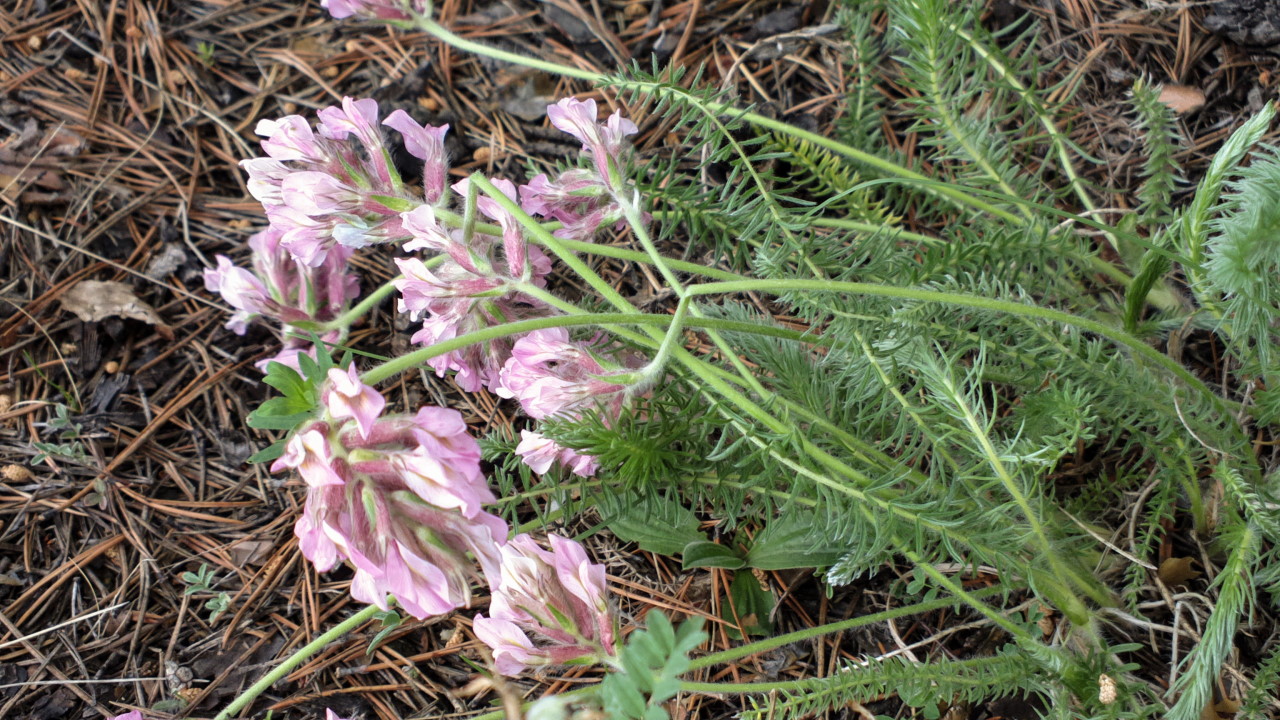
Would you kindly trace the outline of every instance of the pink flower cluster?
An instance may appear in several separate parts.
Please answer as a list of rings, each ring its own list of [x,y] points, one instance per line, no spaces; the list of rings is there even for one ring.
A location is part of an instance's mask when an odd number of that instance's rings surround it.
[[[236,311],[226,325],[237,334],[244,334],[249,322],[261,316],[282,324],[282,351],[274,357],[259,363],[259,368],[265,370],[267,364],[274,360],[298,369],[296,356],[300,352],[315,354],[310,342],[283,332],[284,325],[303,321],[321,323],[338,317],[358,293],[358,278],[347,270],[346,263],[352,251],[345,248],[336,248],[317,265],[312,266],[298,260],[283,245],[281,231],[273,227],[253,235],[248,243],[252,253],[252,271],[236,266],[225,256],[216,256],[217,268],[204,271],[206,289],[220,294]],[[325,342],[339,342],[345,334],[343,330],[334,330],[321,336]]]
[[[543,306],[518,290],[520,282],[541,287],[551,270],[551,260],[537,247],[529,244],[515,218],[490,198],[481,196],[476,204],[481,213],[500,224],[502,238],[476,232],[467,238],[462,231],[438,224],[433,208],[427,204],[403,215],[403,224],[413,238],[404,249],[428,249],[443,256],[443,261],[432,270],[416,257],[396,260],[404,278],[395,283],[401,292],[400,309],[416,319],[425,314],[424,326],[411,338],[416,344],[431,345],[487,327],[545,314]],[[440,377],[454,370],[459,386],[471,393],[485,387],[493,388],[504,357],[510,352],[510,341],[495,341],[471,346],[433,358],[429,363]],[[497,180],[493,184],[514,200],[516,189],[509,181]],[[461,195],[467,194],[467,180],[452,186]]]
[[[341,105],[318,110],[319,124],[314,130],[306,119],[296,115],[260,121],[255,131],[265,139],[260,143],[267,156],[241,162],[249,176],[248,190],[262,203],[272,227],[280,232],[282,246],[308,267],[321,265],[336,247],[356,248],[407,238],[400,216],[405,207],[417,207],[423,200],[411,193],[395,168],[379,124],[376,100],[344,98]],[[402,110],[396,110],[380,124],[400,132],[407,150],[424,162],[423,195],[428,203],[439,202],[444,190],[446,167],[443,140],[447,127],[421,126]]]
[[[551,552],[544,551],[530,536],[522,535],[513,539],[501,549],[501,578],[494,586],[489,617],[477,615],[472,624],[476,635],[493,650],[496,669],[505,675],[516,675],[529,666],[567,663],[583,658],[595,658],[614,654],[615,632],[604,593],[605,571],[603,565],[591,564],[581,544],[550,534]]]
[[[323,573],[345,560],[355,567],[352,596],[387,609],[387,595],[392,595],[415,618],[441,614],[469,604],[471,582],[476,576],[474,559],[487,576],[497,572],[497,550],[509,532],[505,521],[484,511],[482,506],[495,500],[480,470],[480,450],[457,411],[425,406],[415,416],[380,416],[386,402],[374,389],[361,384],[352,369],[346,372],[334,369],[322,397],[328,415],[298,430],[272,470],[296,469],[309,487],[304,511],[295,528],[303,554]]]
[[[375,389],[362,383],[353,368],[331,370],[321,394],[325,415],[298,430],[272,470],[296,469],[308,487],[304,511],[295,526],[301,552],[323,573],[346,561],[355,569],[350,591],[356,599],[387,609],[389,595],[408,613],[421,619],[470,605],[472,581],[486,577],[493,591],[490,619],[476,618],[476,633],[494,649],[500,671],[515,674],[526,665],[556,663],[614,653],[614,632],[605,597],[604,567],[591,564],[580,544],[552,535],[552,553],[543,552],[527,534],[507,542],[508,526],[502,519],[483,510],[495,500],[480,469],[480,450],[457,411],[424,406],[414,415],[383,415],[385,400]]]
[[[624,163],[625,137],[639,131],[633,123],[615,111],[602,126],[597,121],[597,110],[595,100],[579,101],[573,98],[566,98],[548,108],[548,116],[554,126],[580,140],[591,157],[593,169],[569,169],[553,180],[544,174],[537,175],[521,188],[522,207],[531,214],[559,221],[564,225],[553,233],[562,238],[588,240],[601,226],[618,222],[622,212],[613,196],[625,190],[620,176]]]
[[[401,215],[403,227],[413,238],[404,249],[426,249],[445,256],[443,262],[432,270],[416,258],[397,260],[404,277],[398,281],[401,311],[425,319],[413,342],[431,345],[487,327],[551,313],[551,309],[521,293],[518,285],[528,282],[541,288],[552,264],[538,247],[530,245],[514,216],[491,197],[479,197],[478,211],[501,227],[501,237],[477,233],[467,236],[438,222],[434,208],[428,204]],[[468,392],[486,388],[503,397],[516,399],[533,419],[578,417],[587,407],[599,407],[606,418],[617,415],[626,397],[627,382],[616,382],[636,366],[628,356],[625,363],[613,359],[601,343],[573,343],[563,329],[534,332],[515,341],[505,340],[473,345],[429,360],[439,376],[455,371],[457,384]],[[636,126],[615,112],[604,125],[596,122],[596,103],[569,98],[547,108],[552,124],[579,139],[592,158],[593,170],[568,170],[553,182],[542,174],[518,189],[509,181],[495,180],[493,184],[514,202],[518,194],[524,211],[564,222],[557,235],[588,238],[604,223],[617,221],[621,213],[612,195],[621,191],[620,168],[624,163],[625,137],[636,132]],[[596,460],[561,447],[538,433],[525,431],[517,452],[536,473],[545,474],[557,462],[580,476],[590,476],[597,470]],[[452,186],[461,195],[467,195],[467,181]]]

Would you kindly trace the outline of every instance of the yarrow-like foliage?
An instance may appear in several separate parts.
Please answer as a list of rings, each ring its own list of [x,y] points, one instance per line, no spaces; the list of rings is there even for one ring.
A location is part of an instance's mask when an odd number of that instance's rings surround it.
[[[476,634],[493,652],[496,669],[503,674],[515,675],[531,666],[566,663],[583,659],[597,660],[616,654],[614,628],[606,600],[605,568],[601,565],[592,564],[581,544],[555,535],[549,535],[552,551],[544,551],[529,535],[519,535],[501,549],[500,580],[494,584],[489,617],[477,615],[472,625]]]

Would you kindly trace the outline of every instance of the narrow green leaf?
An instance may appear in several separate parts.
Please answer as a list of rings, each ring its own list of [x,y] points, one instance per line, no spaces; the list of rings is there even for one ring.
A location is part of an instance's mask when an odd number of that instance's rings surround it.
[[[717,568],[734,570],[744,567],[747,563],[740,554],[729,547],[703,539],[698,539],[687,544],[682,551],[682,563],[685,570],[696,568]]]

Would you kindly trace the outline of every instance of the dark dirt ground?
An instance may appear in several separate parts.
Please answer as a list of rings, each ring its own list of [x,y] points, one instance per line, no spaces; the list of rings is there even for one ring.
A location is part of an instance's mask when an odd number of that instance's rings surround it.
[[[0,626],[0,718],[94,718],[164,703],[178,716],[208,717],[277,661],[355,610],[342,571],[319,576],[297,553],[292,531],[302,488],[243,461],[269,439],[243,422],[265,392],[252,365],[274,341],[265,329],[241,338],[223,328],[227,309],[204,289],[200,274],[216,252],[243,258],[245,239],[265,222],[235,163],[258,154],[252,130],[258,119],[312,111],[346,95],[376,97],[386,112],[402,106],[422,121],[452,124],[454,171],[519,176],[530,156],[545,162],[575,151],[541,116],[546,102],[587,89],[543,74],[482,62],[416,34],[331,20],[315,3],[272,0],[9,0],[0,11]],[[842,112],[841,35],[823,29],[835,10],[823,2],[613,0],[486,3],[444,0],[436,16],[461,34],[579,66],[605,70],[632,57],[707,67],[706,80],[819,129],[830,128]],[[1090,171],[1103,207],[1127,207],[1140,157],[1125,98],[1136,76],[1199,89],[1208,102],[1178,118],[1189,148],[1178,158],[1194,180],[1222,139],[1274,94],[1280,71],[1274,52],[1206,31],[1207,7],[1112,0],[993,1],[985,18],[990,24],[1035,23],[1054,42],[1048,81],[1075,74],[1073,139],[1105,164]],[[477,644],[464,616],[403,625],[368,658],[363,651],[378,628],[372,624],[324,650],[256,703],[279,719],[320,717],[325,706],[353,718],[461,717],[493,707],[491,692],[467,693]],[[960,627],[973,618],[944,612],[746,660],[731,668],[704,672],[702,680],[830,674],[842,660],[911,646],[918,655],[975,652],[994,643],[987,629]],[[627,624],[650,607],[710,617],[725,577],[713,571],[683,572],[671,562],[597,535],[592,549],[609,570]],[[777,572],[764,579],[784,596],[777,627],[790,630],[884,608],[894,572],[826,595],[811,576]],[[429,397],[458,406],[479,431],[511,425],[511,409],[489,396],[456,393],[448,382],[405,378],[385,390],[402,407]],[[83,321],[62,305],[69,290],[84,280],[124,282],[155,315]],[[353,344],[384,353],[406,348],[407,335],[384,306],[356,331]],[[58,406],[67,407],[85,457],[36,461],[33,442],[59,442]],[[674,717],[727,717],[737,708],[721,701],[691,697],[675,704]],[[580,685],[589,673],[578,670],[520,682],[532,697]],[[1006,702],[953,710],[952,718],[1028,717],[1026,704]],[[357,260],[369,287],[391,277],[389,257],[371,252]],[[206,563],[215,574],[210,590],[186,596],[180,575]],[[633,293],[653,291],[647,280],[620,263],[607,268]],[[642,152],[663,151],[666,133],[639,118]],[[230,609],[211,624],[205,602],[227,592]],[[713,650],[732,644],[722,626],[713,625]],[[1224,693],[1239,686],[1239,672],[1224,673]],[[783,54],[759,51],[783,40]],[[892,714],[891,700],[868,709]],[[893,138],[909,151],[912,137]]]

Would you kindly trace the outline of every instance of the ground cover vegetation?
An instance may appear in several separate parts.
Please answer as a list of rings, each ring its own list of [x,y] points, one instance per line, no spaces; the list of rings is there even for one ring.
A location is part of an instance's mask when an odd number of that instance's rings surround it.
[[[231,374],[254,394],[216,408],[225,425],[245,423],[245,442],[224,441],[221,491],[181,479],[184,447],[149,458],[178,484],[178,495],[141,496],[112,473],[147,437],[142,432],[110,458],[87,427],[113,418],[103,372],[86,400],[67,366],[13,353],[9,380],[28,376],[62,401],[31,403],[45,418],[5,477],[20,497],[109,526],[127,497],[163,514],[215,523],[251,480],[287,501],[259,522],[274,529],[271,564],[241,575],[227,544],[196,544],[239,577],[227,584],[203,562],[179,572],[177,615],[115,615],[138,629],[121,653],[133,696],[113,698],[54,675],[91,712],[122,717],[302,715],[636,718],[733,714],[762,720],[836,714],[899,717],[1191,718],[1274,715],[1280,654],[1271,638],[1280,530],[1272,430],[1280,415],[1275,352],[1279,252],[1272,238],[1280,160],[1266,141],[1276,110],[1264,100],[1224,132],[1191,182],[1179,101],[1149,76],[1130,75],[1116,104],[1134,162],[1110,161],[1078,131],[1087,76],[1058,59],[1046,22],[969,2],[844,0],[807,31],[769,33],[771,44],[833,37],[835,122],[825,126],[745,102],[702,68],[658,58],[584,66],[455,34],[442,19],[457,10],[416,0],[331,0],[309,18],[363,40],[387,36],[440,54],[537,73],[506,112],[532,114],[569,143],[557,161],[530,152],[529,164],[454,163],[450,123],[415,119],[439,101],[404,108],[322,82],[324,101],[241,119],[261,144],[221,148],[256,220],[183,276],[181,257],[167,271],[183,303],[206,289],[232,310],[201,310],[231,363],[215,374],[208,349],[193,398]],[[222,652],[214,680],[182,681],[181,622],[232,648],[261,589],[280,586],[282,563],[305,622],[277,618],[232,660]],[[60,301],[87,324],[133,322],[172,338],[174,329],[124,285],[66,283]],[[392,672],[397,701],[339,702],[352,672],[304,673],[324,656]],[[69,573],[51,573],[16,595],[15,643],[38,661],[31,621]],[[129,537],[168,522],[153,515],[67,559],[79,571]],[[160,660],[145,674],[133,651],[146,624],[172,632]],[[73,496],[33,495],[26,465],[78,479]],[[555,76],[583,82],[599,100],[528,89]],[[38,226],[39,213],[5,222],[31,240],[76,247]],[[305,677],[312,697],[266,702]],[[16,333],[42,309],[31,302],[3,330]],[[38,687],[28,667],[15,664],[15,688]],[[637,574],[620,549],[643,553],[651,565]],[[196,45],[212,71],[218,47]],[[121,608],[76,612],[73,624]],[[414,650],[412,632],[438,634]]]

